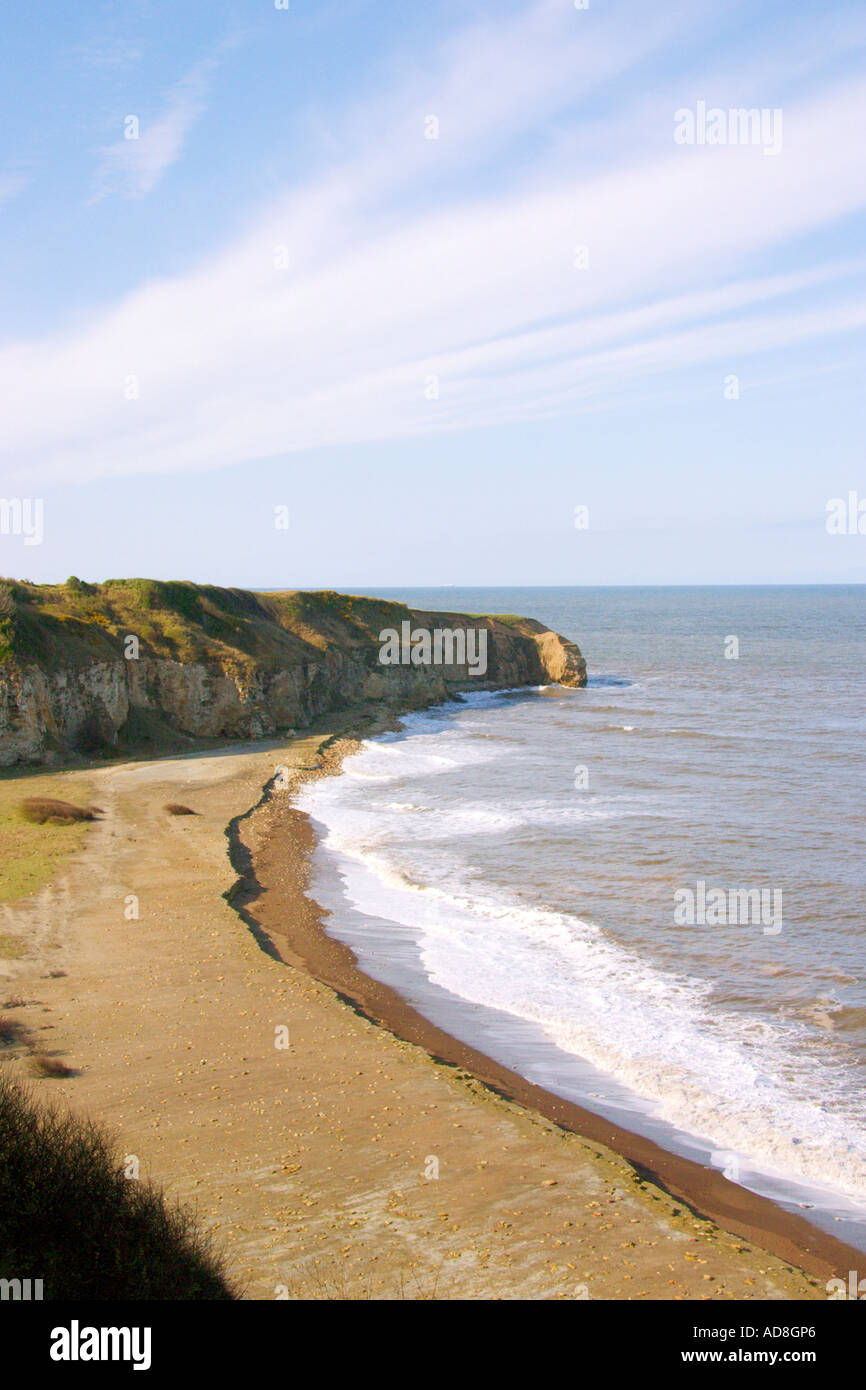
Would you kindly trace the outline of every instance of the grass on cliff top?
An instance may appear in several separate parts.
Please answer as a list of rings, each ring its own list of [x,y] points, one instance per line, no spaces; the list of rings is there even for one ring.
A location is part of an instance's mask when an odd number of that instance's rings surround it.
[[[406,605],[389,600],[327,591],[256,592],[176,581],[125,579],[90,585],[72,576],[64,585],[42,585],[0,578],[0,673],[32,661],[49,671],[87,666],[99,661],[117,660],[127,652],[128,638],[137,638],[139,654],[185,662],[218,663],[225,669],[279,668],[324,652],[333,644],[346,648],[377,645],[382,629],[398,627],[411,613]],[[488,619],[516,628],[528,620],[512,614],[454,616]],[[439,620],[447,614],[429,615]]]
[[[525,616],[512,614],[496,614],[468,614],[467,616],[478,618],[487,618],[509,626],[516,626],[529,621]]]
[[[281,662],[327,649],[330,643],[351,644],[376,640],[382,627],[396,624],[409,612],[403,604],[328,591],[259,593],[177,581],[138,579],[109,580],[102,584],[88,584],[74,577],[60,585],[35,585],[26,581],[0,580],[0,663],[35,661],[49,670],[116,658],[124,653],[127,637],[137,637],[141,653],[183,661],[234,660],[241,664]]]
[[[226,1277],[224,1261],[187,1209],[170,1203],[157,1187],[126,1175],[125,1165],[106,1130],[90,1121],[37,1104],[29,1091],[0,1075],[0,1279],[42,1278],[45,1300],[233,1300],[239,1296]]]
[[[20,803],[30,797],[58,798],[87,806],[94,798],[94,788],[85,778],[54,774],[27,775],[21,776],[6,773],[0,782],[0,904],[16,902],[36,892],[52,880],[67,856],[80,848],[90,827],[87,822],[75,822],[68,824],[32,824],[21,814]],[[0,937],[0,958],[22,954],[12,937],[7,941],[5,935]]]

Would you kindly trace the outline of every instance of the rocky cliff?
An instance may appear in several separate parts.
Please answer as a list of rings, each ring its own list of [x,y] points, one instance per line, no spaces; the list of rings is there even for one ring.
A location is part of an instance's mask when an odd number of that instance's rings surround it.
[[[255,593],[187,584],[137,580],[88,585],[74,579],[59,587],[0,581],[0,765],[55,763],[73,756],[182,746],[188,740],[259,738],[306,726],[330,712],[383,706],[396,712],[440,701],[461,690],[556,683],[577,687],[586,683],[585,663],[577,646],[528,618],[415,612],[401,604],[332,593]],[[383,632],[400,639],[388,663],[383,662]],[[450,632],[432,653],[423,635]]]

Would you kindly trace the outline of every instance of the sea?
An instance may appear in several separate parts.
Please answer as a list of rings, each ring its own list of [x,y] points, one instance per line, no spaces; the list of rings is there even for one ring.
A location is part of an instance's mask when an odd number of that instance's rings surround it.
[[[367,739],[337,776],[306,785],[297,801],[318,830],[311,891],[328,912],[325,928],[352,948],[363,971],[391,985],[432,1021],[530,1080],[680,1154],[707,1164],[866,1251],[866,586],[451,588],[374,591],[425,610],[529,615],[578,643],[588,664],[588,685],[472,692],[402,719],[399,731]]]

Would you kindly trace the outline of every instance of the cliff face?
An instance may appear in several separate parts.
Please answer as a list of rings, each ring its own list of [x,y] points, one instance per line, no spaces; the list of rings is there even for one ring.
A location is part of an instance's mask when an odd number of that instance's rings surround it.
[[[59,586],[10,585],[12,614],[0,630],[6,641],[0,665],[0,765],[57,762],[77,752],[90,755],[130,748],[178,746],[185,739],[254,739],[305,726],[334,710],[382,706],[396,712],[443,700],[459,690],[556,683],[573,686],[586,684],[585,663],[577,646],[531,620],[411,611],[403,605],[333,594],[259,594],[139,581]],[[423,644],[407,645],[405,638],[438,629],[453,632],[457,649],[440,652],[440,663],[426,659]],[[393,664],[383,664],[380,631],[400,633],[405,640]]]

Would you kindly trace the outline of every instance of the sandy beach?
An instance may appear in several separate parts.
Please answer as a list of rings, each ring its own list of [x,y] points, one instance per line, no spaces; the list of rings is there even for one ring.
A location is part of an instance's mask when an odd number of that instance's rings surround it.
[[[4,913],[3,930],[27,942],[24,954],[0,960],[0,999],[21,998],[16,1014],[39,1048],[61,1057],[77,1074],[65,1080],[30,1080],[36,1094],[106,1121],[141,1169],[194,1209],[225,1245],[231,1272],[248,1298],[822,1299],[827,1278],[857,1267],[856,1252],[708,1170],[670,1155],[527,1083],[435,1029],[387,989],[359,973],[350,952],[323,932],[320,911],[305,893],[311,826],[290,801],[299,780],[332,772],[351,743],[335,723],[288,742],[236,746],[193,755],[86,770],[103,813],[48,887]],[[6,1067],[28,1076],[26,1051],[6,1048]],[[172,817],[163,808],[170,801],[185,802],[196,815]]]

